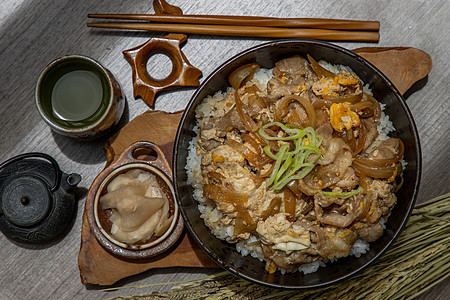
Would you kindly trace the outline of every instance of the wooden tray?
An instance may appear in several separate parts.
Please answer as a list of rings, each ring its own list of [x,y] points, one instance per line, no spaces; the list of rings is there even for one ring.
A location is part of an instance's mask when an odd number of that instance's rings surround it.
[[[121,279],[153,268],[172,267],[218,267],[185,231],[177,243],[167,252],[146,261],[131,261],[118,258],[106,251],[97,241],[93,235],[84,210],[81,234],[81,246],[78,261],[81,280],[83,284],[111,285]],[[105,146],[107,161],[105,168],[116,160],[119,155],[130,145],[137,141],[150,141],[158,145],[164,152],[168,161],[172,163],[173,145],[177,128],[183,112],[169,113],[158,111],[148,111],[131,121],[114,136],[110,140]],[[429,54],[414,48],[360,48],[353,51],[365,58],[379,69],[392,81],[399,91],[403,94],[415,83],[427,76],[431,69],[432,62]]]

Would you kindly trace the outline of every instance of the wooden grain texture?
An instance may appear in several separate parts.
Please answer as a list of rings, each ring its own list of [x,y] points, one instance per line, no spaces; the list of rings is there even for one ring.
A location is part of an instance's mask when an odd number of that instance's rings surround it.
[[[432,69],[432,58],[425,52],[416,48],[400,47],[366,47],[353,50],[374,65],[388,78],[392,81],[401,94],[405,94],[416,82],[426,77]]]
[[[155,142],[162,150],[165,154],[170,166],[172,163],[174,136],[176,132],[183,112],[181,111],[172,113],[168,113],[161,111],[153,111],[149,110],[136,117],[112,137],[105,146],[105,150],[107,155],[107,165],[115,161],[122,152],[134,142],[143,140]]]
[[[250,26],[205,25],[201,24],[180,24],[158,23],[145,23],[141,22],[133,23],[118,22],[120,23],[106,22],[102,23],[87,23],[88,27],[111,29],[122,29],[130,31],[135,30],[142,30],[152,32],[172,32],[184,34],[192,34],[222,36],[245,37],[272,38],[272,39],[289,38],[319,39],[327,41],[343,41],[378,42],[380,37],[378,32],[372,31],[356,31],[319,29],[299,28],[285,28]]]
[[[0,140],[0,160],[4,161],[15,154],[34,151],[45,152],[55,157],[64,172],[78,172],[83,176],[78,195],[78,215],[68,235],[59,242],[44,246],[26,246],[13,243],[0,234],[2,265],[0,269],[0,299],[103,299],[121,295],[147,294],[153,291],[168,290],[170,286],[149,286],[141,289],[133,288],[111,292],[100,291],[100,287],[92,286],[85,287],[80,281],[77,261],[82,224],[82,212],[87,189],[106,163],[103,147],[107,139],[88,144],[77,142],[52,134],[38,114],[34,104],[34,87],[40,72],[53,59],[66,54],[83,54],[98,60],[112,72],[121,85],[128,102],[128,116],[130,120],[150,109],[142,100],[134,100],[130,66],[123,57],[122,51],[144,43],[151,37],[166,34],[129,33],[91,30],[85,26],[88,13],[155,13],[149,1],[93,0],[70,1],[66,0],[33,1],[28,0],[0,0]],[[450,19],[448,15],[450,3],[446,0],[394,0],[390,1],[352,0],[291,0],[277,1],[255,0],[251,2],[208,0],[188,1],[174,0],[169,2],[182,8],[184,14],[221,14],[284,17],[342,18],[347,19],[380,20],[380,39],[379,44],[351,43],[336,43],[349,49],[372,46],[389,47],[415,47],[429,54],[434,62],[431,74],[421,83],[425,85],[407,97],[407,102],[418,127],[423,155],[423,168],[418,203],[450,191],[449,140],[450,124],[449,77]],[[206,77],[219,65],[243,49],[263,43],[268,39],[224,38],[190,35],[183,51],[192,65],[200,69]],[[173,267],[148,271],[120,281],[117,285],[127,287],[193,279],[217,272],[216,269],[191,269]],[[154,109],[171,112],[184,110],[194,90],[187,88],[159,95]],[[447,299],[450,292],[450,279],[446,279],[417,299]],[[158,75],[167,72],[167,66],[162,64],[149,64],[150,73]]]
[[[274,18],[251,16],[233,16],[211,15],[172,15],[150,14],[90,14],[88,17],[91,18],[125,20],[134,20],[169,23],[186,24],[228,25],[239,26],[254,26],[277,27],[304,28],[332,29],[337,30],[356,30],[379,31],[380,26],[379,21],[368,21],[352,20],[330,19],[298,18]]]
[[[187,36],[183,34],[169,34],[162,38],[152,38],[143,44],[128,50],[123,51],[124,56],[131,66],[132,70],[134,97],[143,99],[150,107],[153,107],[155,99],[158,93],[183,87],[197,87],[199,84],[199,78],[203,73],[191,65],[181,50],[181,45],[186,41]],[[147,68],[148,60],[156,53],[166,55],[170,59],[172,66],[172,70],[166,78],[160,79],[156,79],[149,75]]]
[[[165,253],[144,261],[127,261],[116,257],[104,250],[95,238],[90,230],[86,216],[84,214],[81,236],[81,246],[78,261],[80,269],[80,277],[83,284],[111,285],[123,278],[143,272],[152,268],[184,267],[219,268],[196,243],[188,234],[183,233],[178,242]]]

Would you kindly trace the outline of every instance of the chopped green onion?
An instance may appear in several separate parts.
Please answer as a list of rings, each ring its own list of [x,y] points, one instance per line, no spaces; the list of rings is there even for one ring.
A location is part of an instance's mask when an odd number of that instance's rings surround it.
[[[275,155],[271,150],[270,145],[266,145],[263,149],[266,155],[275,160],[274,168],[269,179],[268,186],[273,185],[274,191],[278,192],[287,184],[292,180],[301,179],[308,175],[314,167],[316,161],[320,158],[321,154],[320,146],[323,140],[322,136],[316,135],[315,130],[311,127],[303,128],[290,124],[283,124],[279,122],[271,122],[261,127],[258,132],[261,137],[267,141],[272,140],[284,141],[288,143],[281,146],[280,150]],[[273,137],[266,134],[265,129],[273,126],[277,126],[284,132],[284,136]],[[295,148],[291,151],[287,151],[291,148]]]
[[[283,160],[283,157],[286,150],[289,145],[283,145],[280,149],[278,156],[276,160],[274,168],[270,177],[268,185],[270,186],[274,181],[280,167]]]
[[[332,197],[346,199],[358,194],[363,190],[362,187],[359,187],[355,190],[353,190],[349,192],[339,193],[340,192],[335,192],[319,191],[318,193],[328,197]]]
[[[299,172],[294,175],[292,174],[296,172],[292,172],[287,175],[280,180],[278,180],[275,184],[274,182],[273,188],[275,191],[279,191],[287,184],[293,180],[300,179],[304,178],[314,167],[314,164],[306,164],[306,163],[299,166],[298,169],[302,168]]]
[[[279,182],[280,179],[283,174],[288,170],[291,165],[292,161],[292,156],[287,156],[286,160],[284,162],[277,173],[275,177],[274,183],[275,182]]]
[[[298,128],[290,128],[287,126],[279,122],[271,122],[261,127],[258,131],[259,135],[264,139],[267,140],[280,140],[285,141],[292,140],[300,138],[305,135],[304,131]],[[281,128],[288,136],[282,137],[274,137],[267,135],[264,131],[267,127],[277,126]]]
[[[271,152],[270,147],[269,145],[266,145],[263,149],[266,155],[274,160],[278,159],[277,158],[277,156],[276,156]]]

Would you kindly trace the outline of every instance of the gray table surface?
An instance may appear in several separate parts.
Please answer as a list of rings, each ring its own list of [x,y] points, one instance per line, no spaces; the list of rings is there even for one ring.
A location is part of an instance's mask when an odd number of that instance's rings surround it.
[[[87,13],[153,13],[151,1],[93,0],[49,0],[45,1],[19,0],[2,0],[0,7],[0,162],[20,153],[36,151],[47,153],[55,157],[64,172],[77,172],[82,175],[81,190],[85,194],[93,180],[105,166],[105,155],[102,148],[104,140],[91,143],[76,142],[52,133],[39,116],[34,103],[34,87],[39,74],[51,60],[66,54],[82,54],[96,59],[109,69],[121,84],[128,101],[130,120],[150,108],[143,102],[133,97],[130,65],[124,59],[122,51],[136,46],[159,34],[97,30],[86,28]],[[423,155],[423,172],[418,202],[422,202],[450,191],[450,172],[449,159],[450,141],[449,92],[450,2],[445,0],[390,0],[370,1],[333,0],[273,1],[262,0],[244,1],[203,0],[189,1],[173,0],[172,4],[179,6],[186,14],[225,14],[288,17],[314,17],[360,19],[372,19],[381,21],[380,43],[337,43],[349,49],[368,46],[401,46],[416,47],[431,55],[433,62],[433,68],[424,87],[409,96],[407,102],[415,118],[421,139]],[[77,260],[80,244],[81,219],[86,196],[81,196],[78,203],[78,213],[73,227],[66,237],[57,243],[43,247],[24,246],[13,243],[0,233],[0,299],[103,299],[118,295],[142,294],[170,288],[162,286],[106,292],[100,291],[98,287],[81,285]],[[246,48],[268,41],[263,39],[229,38],[191,35],[183,50],[190,62],[202,70],[204,79],[222,62]],[[141,285],[200,278],[217,270],[174,268],[153,270],[120,281],[121,286]],[[171,112],[184,109],[195,89],[186,89],[164,94],[157,98],[155,109]],[[450,281],[448,278],[417,298],[422,299],[448,299]],[[167,67],[153,64],[151,73],[157,76],[167,75]]]

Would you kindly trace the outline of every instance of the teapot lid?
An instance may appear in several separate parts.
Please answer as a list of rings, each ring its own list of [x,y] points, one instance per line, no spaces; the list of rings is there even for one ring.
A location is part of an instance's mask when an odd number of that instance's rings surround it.
[[[37,176],[28,175],[24,176],[16,175],[11,178],[3,188],[0,196],[2,207],[2,211],[7,221],[18,226],[26,227],[35,225],[44,220],[48,214],[53,200],[46,182]]]
[[[0,230],[10,239],[24,243],[40,243],[49,241],[58,237],[61,233],[72,221],[75,209],[75,197],[68,192],[80,182],[81,178],[78,174],[67,175],[61,171],[56,161],[47,154],[34,152],[19,155],[6,161],[0,165]],[[66,181],[61,184],[61,179]],[[43,158],[44,160],[35,158]]]

